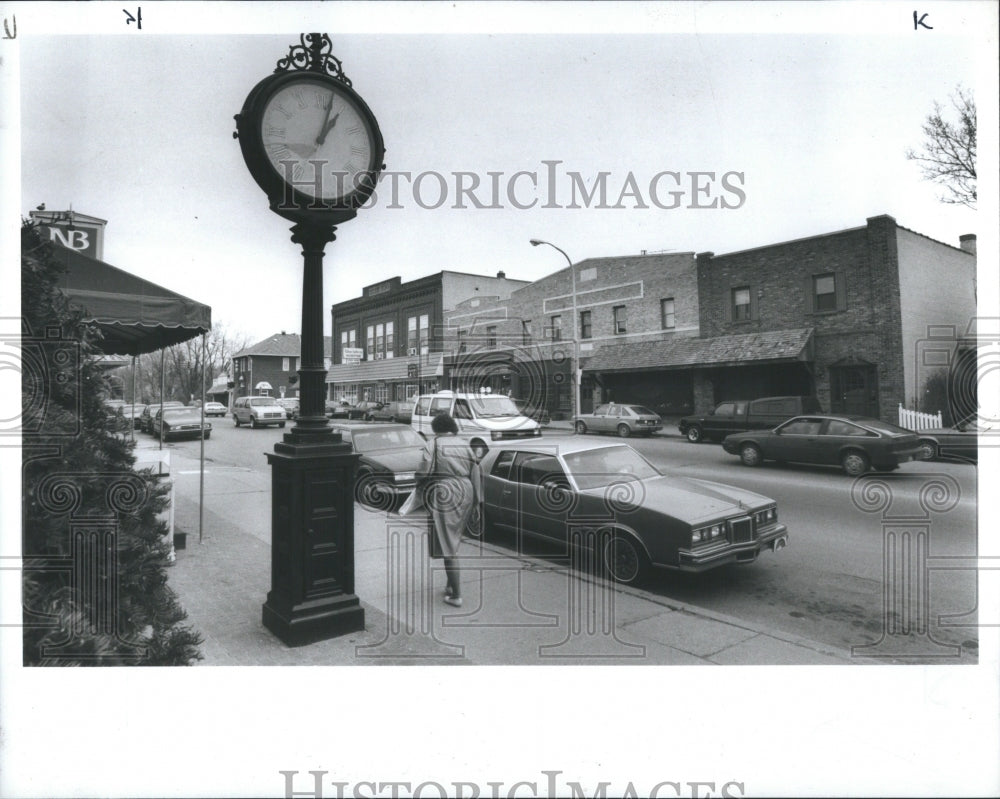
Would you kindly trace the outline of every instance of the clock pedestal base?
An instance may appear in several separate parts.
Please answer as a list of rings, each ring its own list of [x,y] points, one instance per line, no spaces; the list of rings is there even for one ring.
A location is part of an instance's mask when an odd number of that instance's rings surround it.
[[[272,587],[262,608],[262,624],[288,646],[298,646],[364,629],[364,611],[354,591],[354,481],[358,457],[338,436],[327,430],[325,443],[296,443],[294,434],[286,434],[285,441],[275,445],[275,452],[266,455],[272,470]]]

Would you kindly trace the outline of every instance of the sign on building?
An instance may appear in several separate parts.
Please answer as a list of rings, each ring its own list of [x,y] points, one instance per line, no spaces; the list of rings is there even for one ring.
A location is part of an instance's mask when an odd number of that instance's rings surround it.
[[[363,349],[355,347],[341,347],[342,359],[342,364],[358,365],[360,362],[363,355]]]

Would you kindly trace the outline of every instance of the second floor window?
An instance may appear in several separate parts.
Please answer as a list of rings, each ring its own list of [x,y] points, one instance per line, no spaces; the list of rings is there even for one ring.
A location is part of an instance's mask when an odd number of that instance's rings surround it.
[[[626,306],[615,306],[613,309],[613,330],[615,334],[625,334],[627,331],[627,323]]]
[[[588,339],[592,337],[592,311],[587,310],[580,312],[580,319],[581,339]]]
[[[811,289],[811,310],[818,313],[846,310],[846,294],[843,273],[830,273],[812,275],[807,284],[807,290]]]
[[[675,304],[673,298],[661,299],[661,325],[662,329],[673,329],[675,326]]]
[[[369,360],[373,360],[375,356],[375,330],[374,326],[370,325],[366,327],[367,359]]]
[[[749,321],[751,318],[751,293],[749,287],[741,287],[732,289],[732,321]]]
[[[555,315],[551,317],[552,341],[558,341],[562,340],[562,319],[561,315]]]
[[[492,349],[496,348],[497,342],[497,326],[487,326],[486,331],[486,345],[488,349]]]
[[[532,343],[531,320],[522,320],[522,343],[525,347]]]

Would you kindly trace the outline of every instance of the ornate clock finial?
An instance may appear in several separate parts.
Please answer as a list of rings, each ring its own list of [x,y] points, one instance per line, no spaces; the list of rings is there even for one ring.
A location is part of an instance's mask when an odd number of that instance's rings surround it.
[[[316,72],[329,75],[339,80],[349,87],[353,84],[343,71],[341,61],[332,55],[332,42],[327,34],[316,33],[300,34],[300,44],[290,46],[288,55],[277,62],[276,73],[299,70]]]

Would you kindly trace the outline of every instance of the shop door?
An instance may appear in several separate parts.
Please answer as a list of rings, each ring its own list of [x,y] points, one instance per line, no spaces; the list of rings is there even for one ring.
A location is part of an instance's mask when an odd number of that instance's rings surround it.
[[[879,418],[877,386],[877,375],[874,365],[853,366],[831,367],[831,409],[833,413],[858,415]]]

